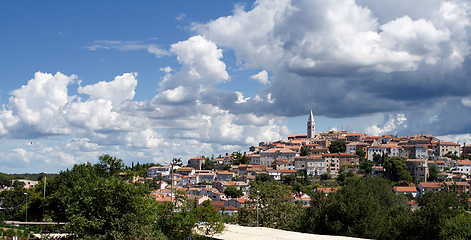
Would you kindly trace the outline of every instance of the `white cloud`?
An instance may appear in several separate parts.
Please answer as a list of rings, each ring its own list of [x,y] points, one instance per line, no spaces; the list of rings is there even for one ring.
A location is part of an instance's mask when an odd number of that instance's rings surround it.
[[[440,44],[450,41],[450,31],[447,29],[437,29],[431,21],[423,19],[419,19],[414,22],[409,16],[405,16],[392,21],[391,21],[381,26],[382,31],[380,35],[386,47],[399,51],[407,52],[416,56],[423,56],[420,58],[424,58],[426,63],[435,64],[441,56]]]
[[[262,84],[267,85],[265,84],[269,84],[268,74],[266,70],[264,70],[256,74],[250,76],[250,78],[256,80]]]
[[[469,107],[471,107],[471,97],[467,97],[465,98],[461,98],[461,102],[464,106]]]
[[[131,132],[124,136],[124,138],[128,146],[130,146],[134,148],[145,149],[156,149],[160,147],[162,147],[166,145],[163,139],[160,138],[156,132],[151,129],[147,129],[136,132]]]
[[[20,148],[15,148],[17,149],[13,149],[13,152],[17,154],[18,158],[22,160],[25,163],[29,163],[30,161],[27,156],[28,152],[24,149]]]
[[[99,147],[98,144],[90,142],[90,139],[86,138],[74,138],[64,143],[64,144],[63,148],[69,151],[75,151],[88,152],[92,152],[98,150]]]
[[[43,133],[62,134],[70,133],[59,112],[69,101],[67,88],[68,84],[73,82],[77,78],[75,75],[67,76],[61,73],[56,73],[55,75],[44,73],[36,72],[33,79],[29,80],[28,84],[23,86],[19,89],[12,91],[12,95],[9,99],[10,112],[3,110],[2,116],[7,115],[9,120],[5,119],[4,124],[12,126],[12,122],[20,122],[13,119],[16,117],[21,120],[24,124],[35,127],[38,131]],[[12,115],[14,111],[15,117]]]
[[[399,128],[407,127],[406,123],[407,119],[404,114],[398,114],[394,115],[390,115],[389,118],[384,124],[380,125],[373,125],[365,129],[365,133],[366,133],[373,136],[377,136],[389,134],[396,134]]]
[[[252,98],[249,97],[245,98],[241,92],[237,91],[236,90],[237,99],[236,103],[245,103]]]
[[[196,87],[179,86],[175,88],[162,88],[152,100],[134,101],[134,90],[137,84],[137,73],[126,73],[108,82],[104,81],[84,86],[77,86],[77,92],[88,95],[89,99],[68,95],[68,88],[75,85],[68,85],[75,80],[76,76],[69,77],[59,73],[54,75],[38,73],[26,86],[12,92],[11,102],[0,113],[0,130],[3,135],[21,139],[33,137],[40,140],[23,140],[24,148],[15,148],[8,153],[4,152],[0,153],[0,162],[11,171],[20,167],[24,169],[47,169],[51,171],[62,169],[76,163],[95,160],[101,154],[108,153],[130,161],[139,161],[147,162],[152,159],[163,161],[175,157],[186,159],[199,155],[220,154],[217,152],[232,146],[244,150],[250,145],[263,141],[280,139],[288,131],[279,117],[256,116],[252,114],[234,114],[218,106],[203,102],[201,93],[212,88],[201,84],[190,85],[195,82],[188,78],[188,69],[183,66],[180,71],[166,76],[167,81],[185,84]],[[54,82],[57,88],[50,94],[42,93],[51,88]],[[26,114],[26,110],[40,114],[34,118]],[[46,135],[56,139],[53,141],[41,138]],[[56,131],[60,127],[63,131]]]
[[[186,18],[186,14],[185,13],[181,13],[176,17],[175,18],[176,20],[180,22],[184,20]]]
[[[436,137],[442,141],[452,142],[459,143],[462,145],[467,144],[465,145],[470,145],[471,143],[471,134],[449,134],[451,135],[446,135],[438,136]]]
[[[166,73],[168,73],[172,72],[172,68],[170,66],[166,66],[168,67],[160,68],[160,71],[162,71]]]
[[[192,28],[198,35],[171,45],[169,52],[152,43],[123,41],[97,41],[87,48],[91,50],[112,49],[123,51],[144,50],[159,57],[173,54],[182,67],[174,70],[168,66],[159,69],[166,73],[159,83],[159,88],[152,99],[135,101],[134,97],[137,84],[137,73],[126,73],[113,80],[82,86],[76,76],[39,73],[26,85],[12,92],[9,102],[0,112],[0,135],[14,139],[49,136],[60,139],[0,153],[0,161],[11,168],[27,162],[29,168],[60,163],[67,167],[76,162],[93,161],[100,153],[109,153],[129,161],[169,160],[174,157],[182,157],[185,162],[188,157],[242,149],[261,141],[275,141],[289,133],[282,116],[294,116],[305,113],[311,108],[321,115],[332,117],[351,117],[362,122],[356,126],[373,135],[404,133],[424,129],[442,135],[466,133],[471,127],[466,121],[471,117],[469,93],[471,86],[468,82],[469,40],[469,4],[465,1],[419,1],[408,4],[396,4],[391,0],[380,1],[360,0],[259,0],[247,11],[238,5],[231,16],[222,17],[205,24],[193,24]],[[249,77],[265,85],[254,97],[245,97],[241,90],[233,92],[217,89],[230,80],[222,50],[234,52],[241,69],[266,69]],[[77,92],[88,96],[69,96],[68,89],[72,82],[79,82]]]
[[[336,75],[349,76],[353,73],[410,71],[417,70],[422,63],[436,65],[446,69],[455,69],[461,65],[469,51],[466,32],[469,25],[469,17],[466,11],[470,6],[462,1],[449,2],[426,4],[435,7],[428,10],[428,19],[420,18],[414,19],[406,15],[398,16],[379,24],[376,14],[368,8],[369,1],[365,6],[360,6],[353,0],[337,0],[333,1],[319,0],[306,0],[280,1],[258,0],[253,9],[246,11],[238,7],[232,16],[219,18],[206,24],[194,24],[193,29],[217,44],[232,48],[239,60],[246,62],[249,66],[267,68],[276,74],[282,71],[290,70],[304,77],[315,76]]]
[[[138,82],[136,78],[138,73],[126,73],[122,75],[115,77],[113,81],[107,82],[103,81],[93,85],[88,85],[84,87],[79,87],[77,91],[82,94],[86,94],[90,96],[92,100],[99,99],[110,100],[114,108],[119,107],[122,102],[133,99],[135,94],[135,89]]]
[[[232,107],[243,113],[275,114],[286,116],[296,116],[314,108],[319,114],[329,117],[345,117],[370,116],[375,114],[384,115],[387,120],[370,124],[369,132],[376,134],[394,132],[419,131],[421,123],[427,123],[432,115],[438,115],[440,120],[433,124],[426,124],[426,130],[437,133],[447,125],[444,121],[457,121],[440,115],[439,112],[448,112],[447,116],[456,115],[440,106],[440,111],[430,110],[440,102],[453,106],[456,97],[462,97],[461,105],[468,106],[467,96],[471,88],[469,83],[470,35],[471,24],[470,17],[471,4],[466,0],[443,1],[434,0],[424,1],[387,0],[383,1],[359,0],[257,0],[251,9],[235,8],[233,14],[205,23],[193,25],[193,30],[207,39],[226,49],[232,50],[237,58],[246,68],[263,69],[270,72],[270,84],[264,88],[252,99],[244,98],[242,93],[235,93],[236,103]],[[405,114],[405,120],[400,125],[397,119],[388,124],[392,112]],[[458,127],[462,131],[470,131]]]
[[[216,44],[213,43],[200,36],[194,36],[185,41],[181,41],[171,45],[171,52],[177,55],[177,60],[183,65],[183,69],[188,72],[191,77],[202,81],[209,84],[217,84],[229,79],[229,75],[226,71],[226,64],[220,60],[223,57],[222,50],[217,48]]]
[[[165,50],[158,47],[158,45],[145,43],[141,41],[123,41],[103,40],[95,40],[94,44],[84,47],[89,50],[94,51],[101,49],[107,50],[114,49],[121,51],[147,50],[149,53],[153,54],[158,58],[169,55],[169,52]]]
[[[8,133],[8,128],[9,128],[15,125],[20,121],[18,117],[13,115],[13,112],[10,110],[6,110],[4,105],[2,111],[0,111],[0,136],[5,135]]]
[[[186,101],[187,99],[186,97],[191,95],[190,92],[194,90],[190,89],[188,89],[182,86],[180,86],[174,89],[170,89],[163,91],[160,95],[162,100],[169,102],[177,103]]]
[[[131,127],[131,123],[128,116],[113,111],[112,103],[110,100],[100,99],[90,100],[83,102],[79,100],[68,105],[64,113],[65,118],[70,125],[77,130],[81,129],[87,131],[112,131],[129,130]]]

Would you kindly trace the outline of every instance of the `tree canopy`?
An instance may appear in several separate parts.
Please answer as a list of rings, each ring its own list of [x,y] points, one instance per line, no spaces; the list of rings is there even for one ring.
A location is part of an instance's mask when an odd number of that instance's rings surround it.
[[[438,173],[440,172],[437,167],[436,165],[432,165],[429,169],[429,176],[427,180],[432,182],[437,181],[439,180],[439,176]]]
[[[392,157],[390,158],[386,157],[384,161],[384,167],[387,175],[390,179],[391,180],[396,182],[399,181],[403,181],[407,183],[409,183],[413,181],[412,177],[407,169],[406,162],[405,164],[405,159],[398,157]]]
[[[257,210],[258,208],[259,220],[259,226],[275,228],[283,228],[301,212],[301,208],[288,198],[292,191],[290,187],[286,186],[279,182],[275,181],[269,181],[263,182],[259,181],[251,182],[251,188],[250,197],[253,201],[249,203],[245,208],[240,208],[236,218],[238,224],[250,226],[256,226]]]
[[[305,146],[302,146],[300,149],[300,156],[306,156],[310,153],[309,152]]]
[[[11,206],[11,212],[7,212],[5,218],[12,220],[24,220],[25,212],[25,192],[28,192],[28,220],[42,221],[42,207],[45,201],[46,217],[56,222],[68,222],[64,230],[76,234],[81,239],[183,239],[189,237],[196,239],[200,237],[193,232],[198,222],[206,222],[205,233],[210,235],[223,228],[221,216],[215,208],[207,204],[200,209],[193,203],[183,200],[176,203],[170,203],[161,204],[150,197],[150,185],[138,183],[134,184],[117,174],[126,169],[121,159],[107,155],[102,155],[96,164],[87,163],[74,165],[72,169],[64,171],[57,175],[47,179],[46,198],[44,202],[42,183],[30,190],[18,189],[2,192],[3,206]],[[172,219],[171,225],[166,225],[168,219]]]
[[[375,239],[388,239],[396,237],[394,231],[389,231],[393,228],[396,229],[404,224],[400,219],[405,215],[410,214],[406,200],[394,194],[391,190],[392,186],[390,182],[381,178],[351,178],[335,193],[329,194],[327,198],[322,196],[314,200],[313,206],[307,209],[301,217],[298,227],[298,231],[321,234],[338,235],[342,235]]]
[[[338,139],[333,141],[332,141],[329,147],[330,154],[331,153],[344,153],[346,150],[346,145],[345,141],[339,140]]]
[[[243,191],[234,186],[228,186],[224,192],[225,195],[226,193],[226,196],[233,198],[237,198],[243,196]]]

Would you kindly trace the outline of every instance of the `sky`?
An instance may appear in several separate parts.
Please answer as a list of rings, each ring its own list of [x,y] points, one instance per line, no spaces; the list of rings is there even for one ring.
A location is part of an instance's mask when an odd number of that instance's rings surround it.
[[[182,1],[26,1],[0,1],[0,172],[13,173],[40,172],[58,172],[87,161],[95,163],[100,155],[107,154],[123,159],[126,164],[154,162],[163,163],[179,157],[186,163],[190,157],[218,155],[238,151],[244,152],[259,142],[285,139],[291,134],[305,134],[308,115],[312,108],[316,122],[316,132],[338,129],[375,135],[393,134],[397,135],[432,134],[443,140],[464,143],[471,143],[471,58],[471,3],[465,0],[356,0],[336,0]]]

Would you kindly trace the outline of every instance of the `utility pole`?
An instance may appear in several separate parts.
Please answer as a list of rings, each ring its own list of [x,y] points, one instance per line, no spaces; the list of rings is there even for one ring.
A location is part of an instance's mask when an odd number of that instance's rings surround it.
[[[256,225],[258,228],[259,224],[259,207],[258,209],[259,201],[259,195],[260,191],[257,191],[257,199],[256,212],[257,216],[256,214],[256,223],[257,223]]]
[[[171,165],[170,173],[171,179],[171,202],[173,205],[173,172],[174,160],[172,160]]]
[[[46,194],[46,184],[47,178],[46,174],[48,173],[44,172],[44,185],[43,200],[43,219],[44,221],[45,214],[45,210]]]
[[[24,193],[26,197],[25,204],[25,214],[26,212],[25,222],[29,221],[28,220],[28,193],[26,192]]]

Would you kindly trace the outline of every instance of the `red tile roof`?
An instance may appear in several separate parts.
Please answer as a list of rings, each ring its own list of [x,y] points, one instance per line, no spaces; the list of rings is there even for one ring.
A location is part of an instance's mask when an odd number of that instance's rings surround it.
[[[443,183],[441,182],[422,182],[418,184],[420,185],[424,188],[439,188],[443,186]]]
[[[360,136],[363,134],[361,133],[347,133],[347,137],[350,136]]]
[[[232,206],[231,206],[224,207],[224,210],[227,211],[235,211],[239,209],[237,208]]]
[[[450,142],[439,142],[439,145],[454,146],[459,146],[461,145],[456,143]]]
[[[458,164],[461,165],[471,165],[471,160],[458,160]]]
[[[398,186],[394,186],[394,189],[398,192],[416,192],[418,191],[416,187],[399,186]]]

